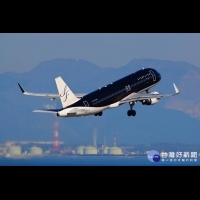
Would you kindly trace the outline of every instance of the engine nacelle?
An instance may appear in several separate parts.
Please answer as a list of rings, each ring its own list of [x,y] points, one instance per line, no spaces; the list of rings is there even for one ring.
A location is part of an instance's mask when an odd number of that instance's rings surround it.
[[[144,105],[153,105],[159,102],[160,99],[156,98],[150,98],[152,99],[143,100],[142,103]],[[155,91],[156,92],[152,92],[149,94],[159,94],[159,93]]]
[[[159,99],[155,98],[153,98],[151,99],[143,100],[142,103],[144,105],[151,105],[155,104],[159,102]]]

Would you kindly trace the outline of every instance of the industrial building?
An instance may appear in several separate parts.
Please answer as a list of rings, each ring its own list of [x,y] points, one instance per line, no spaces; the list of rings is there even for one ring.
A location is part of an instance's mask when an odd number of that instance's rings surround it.
[[[92,155],[97,154],[97,148],[94,147],[90,145],[86,146],[80,145],[82,146],[77,147],[76,150],[76,154],[81,155]]]
[[[92,155],[97,154],[97,148],[96,148],[92,146],[86,146],[83,150],[84,155]]]
[[[108,147],[106,144],[106,140],[104,135],[104,143],[101,148],[98,149],[97,146],[96,141],[97,143],[97,135],[95,130],[93,137],[94,146],[90,145],[86,146],[82,145],[77,147],[76,150],[76,154],[79,155],[95,155],[99,154],[104,155],[123,155],[122,150],[122,149],[116,146],[116,137],[114,134],[114,146],[112,147]]]
[[[60,149],[60,144],[64,142],[59,142],[58,123],[59,122],[55,122],[54,125],[54,141],[19,141],[21,142],[14,141],[6,142],[6,145],[2,148],[0,152],[2,156],[11,157],[21,157],[40,156],[55,153],[65,154],[72,155],[76,154],[77,155],[123,155],[122,150],[122,149],[116,146],[116,137],[114,133],[114,145],[110,147],[106,145],[106,140],[104,135],[104,143],[101,148],[100,145],[97,145],[97,133],[96,129],[94,129],[93,138],[93,145],[81,145],[76,148],[74,146],[74,149],[67,147],[65,147],[65,151],[61,150]],[[51,148],[52,143],[53,144],[53,148]],[[23,145],[23,148],[20,146]]]
[[[113,147],[108,148],[108,154],[111,155],[122,155],[123,153],[122,154],[122,149],[118,147],[115,146]]]
[[[96,141],[97,143],[97,134],[96,129],[94,129],[93,140],[93,146],[91,145],[86,146],[82,145],[76,148],[76,154],[81,155],[94,155],[98,153],[97,146]]]
[[[84,150],[85,146],[82,145],[82,146],[77,147],[76,150],[76,154],[83,155],[84,154]]]
[[[10,157],[19,156],[21,155],[21,149],[22,151],[21,146],[10,146],[9,148],[8,146],[7,154],[8,152],[7,156],[12,156]]]
[[[104,143],[103,148],[104,146],[103,150],[103,154],[114,155],[123,155],[122,150],[122,149],[116,146],[116,136],[114,133],[114,146],[112,147],[107,147],[104,140]]]
[[[43,154],[42,148],[35,146],[34,146],[30,148],[30,155],[35,156],[39,156]]]
[[[103,145],[102,152],[104,154],[108,154],[108,151],[109,147],[108,146],[104,147]]]

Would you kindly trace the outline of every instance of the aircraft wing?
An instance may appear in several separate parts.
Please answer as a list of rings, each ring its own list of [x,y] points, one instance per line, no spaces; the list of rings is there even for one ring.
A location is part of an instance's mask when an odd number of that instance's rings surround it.
[[[28,92],[23,89],[25,88],[21,88],[23,87],[18,83],[19,86],[21,90],[24,95],[37,96],[49,98],[53,99],[52,100],[56,98],[60,98],[59,94],[49,93],[38,93]],[[77,98],[81,98],[85,95],[87,94],[82,93],[84,94],[75,94],[75,95]]]
[[[179,94],[180,92],[176,85],[173,82],[174,90],[175,88],[175,93],[173,94],[161,94],[145,93],[134,93],[131,95],[125,98],[120,101],[120,104],[128,102],[139,101],[150,99],[155,98],[159,99],[163,97],[167,97]]]

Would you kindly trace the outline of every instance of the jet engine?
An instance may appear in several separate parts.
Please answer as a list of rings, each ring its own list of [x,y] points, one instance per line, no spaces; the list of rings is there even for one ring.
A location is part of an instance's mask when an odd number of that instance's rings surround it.
[[[143,105],[153,105],[159,102],[160,99],[156,98],[150,98],[152,99],[148,99],[141,101]],[[160,94],[157,92],[151,92],[148,94]]]

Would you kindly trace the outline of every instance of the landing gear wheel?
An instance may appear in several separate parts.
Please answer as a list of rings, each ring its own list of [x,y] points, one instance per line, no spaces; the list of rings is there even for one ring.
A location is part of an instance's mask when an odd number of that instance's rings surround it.
[[[100,113],[93,114],[96,116],[102,116],[102,112],[98,112]]]
[[[132,110],[131,115],[134,116],[136,115],[136,111],[134,110]]]
[[[134,110],[128,110],[127,113],[128,116],[135,116],[136,115],[136,111]]]
[[[127,113],[128,116],[131,116],[132,115],[131,110],[128,110]]]

